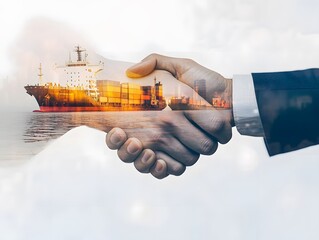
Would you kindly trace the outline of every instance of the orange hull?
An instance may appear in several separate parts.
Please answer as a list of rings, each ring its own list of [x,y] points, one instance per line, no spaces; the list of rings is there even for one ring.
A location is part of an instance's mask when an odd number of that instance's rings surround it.
[[[69,107],[71,106],[65,107],[57,106],[53,107],[49,106],[42,106],[41,105],[40,110],[34,110],[34,112],[90,112],[109,111],[148,111],[146,110],[153,111],[158,111],[164,109],[162,108],[155,108],[135,107],[130,106],[126,107],[109,107],[111,106],[105,107],[99,106],[93,107],[95,106],[89,107]]]

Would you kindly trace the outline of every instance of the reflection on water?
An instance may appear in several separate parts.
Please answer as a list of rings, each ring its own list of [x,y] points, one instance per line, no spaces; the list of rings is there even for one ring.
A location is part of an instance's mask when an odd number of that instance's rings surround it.
[[[135,129],[143,128],[151,126],[152,118],[156,117],[160,112],[74,112],[72,113],[32,113],[27,119],[24,133],[23,134],[23,139],[25,143],[44,141],[46,142],[62,135],[71,129],[75,127],[86,125],[87,126],[108,132],[112,127],[117,126],[126,129],[134,128]]]
[[[62,113],[40,113],[36,112],[28,113],[5,113],[0,120],[0,130],[1,134],[0,139],[0,160],[13,160],[28,159],[43,149],[48,142],[61,136],[72,128],[84,125],[108,132],[112,127],[117,126],[126,129],[133,129],[137,130],[141,128],[149,127],[152,122],[152,118],[155,118],[161,112],[152,112],[148,111],[146,112],[84,112]]]
[[[160,137],[165,137],[171,135],[171,128],[163,123],[163,119],[174,119],[178,122],[180,129],[187,131],[189,122],[185,121],[180,122],[180,118],[181,111],[136,111],[132,112],[81,112],[59,113],[41,113],[37,112],[27,113],[12,113],[4,114],[4,117],[0,119],[0,130],[1,134],[0,141],[0,160],[16,160],[27,159],[38,153],[51,141],[61,136],[73,128],[84,125],[107,132],[114,127],[118,127],[122,128],[131,136],[142,139],[146,136],[152,141]],[[202,115],[203,119],[207,119],[209,122],[209,117],[205,117],[205,113],[211,113],[211,111],[196,111]],[[158,136],[159,128],[163,131]],[[162,119],[158,120],[159,116]]]
[[[56,138],[62,135],[71,129],[78,126],[84,125],[91,120],[91,121],[95,121],[97,118],[97,114],[95,113],[89,115],[84,113],[32,113],[26,122],[25,130],[22,137],[23,137],[24,142],[29,143],[43,141],[47,142],[48,141]]]

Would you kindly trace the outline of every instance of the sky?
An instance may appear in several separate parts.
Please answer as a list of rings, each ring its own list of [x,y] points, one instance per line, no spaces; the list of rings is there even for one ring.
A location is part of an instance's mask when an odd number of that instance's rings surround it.
[[[128,62],[138,62],[149,54],[154,52],[166,55],[191,58],[203,65],[218,72],[227,77],[244,73],[301,69],[316,67],[318,62],[319,44],[318,15],[315,10],[319,7],[318,1],[306,0],[259,1],[241,0],[214,1],[202,0],[197,1],[165,0],[160,2],[143,0],[131,1],[126,0],[112,1],[103,1],[93,0],[88,4],[81,1],[43,1],[31,0],[27,3],[17,0],[0,3],[0,26],[3,32],[0,41],[0,72],[1,110],[13,103],[8,95],[12,95],[14,91],[18,91],[19,102],[25,103],[10,109],[29,110],[36,106],[21,86],[34,81],[39,63],[47,61],[47,65],[64,62],[71,47],[79,43],[91,52],[113,60]]]
[[[220,147],[214,157],[202,157],[199,164],[186,171],[185,177],[168,179],[160,182],[134,171],[133,166],[123,165],[118,161],[114,162],[115,152],[110,152],[104,147],[104,133],[82,127],[73,130],[56,141],[28,163],[16,169],[1,167],[0,196],[0,230],[11,239],[35,239],[43,239],[48,230],[57,239],[64,233],[77,239],[94,234],[93,239],[124,239],[131,232],[136,239],[162,238],[175,239],[181,236],[185,239],[318,239],[319,209],[318,173],[319,167],[317,159],[318,146],[272,158],[268,157],[262,140],[240,136],[234,129],[234,136],[230,143]],[[128,62],[138,62],[152,52],[174,56],[191,58],[203,65],[228,77],[241,73],[288,70],[318,67],[319,59],[319,1],[313,0],[163,0],[159,1],[135,0],[48,1],[30,0],[0,1],[0,28],[2,32],[0,39],[0,108],[5,108],[11,100],[12,91],[19,93],[19,105],[31,112],[36,107],[34,100],[25,93],[22,85],[32,80],[39,62],[63,61],[68,57],[67,50],[79,43],[90,51],[90,56],[97,54],[112,60]],[[65,227],[63,220],[73,224],[70,228]],[[63,147],[72,144],[72,148]]]
[[[106,57],[117,60],[136,62],[151,52],[169,53],[180,56],[193,57],[204,65],[216,68],[225,74],[230,75],[238,72],[263,71],[284,68],[301,68],[314,66],[318,50],[318,17],[316,13],[319,3],[313,0],[302,1],[298,0],[266,1],[234,0],[218,1],[198,0],[200,1],[164,0],[159,2],[142,0],[132,1],[125,0],[113,1],[104,1],[92,0],[89,4],[78,1],[44,1],[30,0],[27,4],[23,1],[14,0],[0,3],[0,25],[3,32],[0,48],[0,59],[2,76],[7,76],[11,67],[10,52],[23,29],[34,18],[46,18],[69,27],[80,35],[93,46],[94,50]],[[300,59],[302,54],[307,54],[307,58]],[[40,39],[42,32],[38,32]]]

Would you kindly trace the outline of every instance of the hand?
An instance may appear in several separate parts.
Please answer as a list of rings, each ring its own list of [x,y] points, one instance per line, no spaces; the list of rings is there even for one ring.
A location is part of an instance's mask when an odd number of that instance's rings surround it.
[[[126,73],[128,77],[134,78],[138,78],[143,77],[151,73],[155,70],[165,70],[171,73],[177,80],[186,84],[195,90],[195,80],[206,80],[206,93],[202,96],[208,103],[212,104],[212,99],[217,96],[222,98],[227,101],[231,107],[232,100],[232,80],[223,77],[222,75],[204,67],[194,61],[190,59],[179,58],[175,58],[164,56],[157,54],[151,54],[140,62],[127,69]]]
[[[200,154],[213,154],[217,148],[217,140],[221,143],[225,143],[229,141],[231,137],[231,127],[234,126],[233,115],[231,110],[222,110],[218,111],[199,111],[185,112],[177,118],[171,116],[155,119],[159,127],[151,130],[148,128],[134,132],[126,130],[126,133],[122,130],[118,128],[111,130],[107,136],[106,141],[107,145],[112,149],[118,149],[118,154],[121,160],[125,162],[134,162],[135,168],[141,172],[151,172],[156,178],[164,178],[170,174],[175,175],[181,175],[185,170],[186,166],[190,166],[196,162]],[[217,96],[222,97],[228,101],[231,108],[232,80],[225,78],[219,74],[202,66],[190,59],[173,58],[155,54],[151,54],[139,63],[129,68],[126,72],[129,77],[136,78],[145,76],[156,70],[165,70],[169,72],[178,80],[194,88],[196,80],[206,80],[206,92],[201,96],[211,103],[213,98]],[[137,151],[130,151],[133,149]]]
[[[217,150],[218,142],[223,143],[227,143],[231,137],[230,110],[210,111],[202,110],[204,111],[187,111],[183,112],[179,111],[159,112],[145,119],[138,119],[146,124],[145,128],[128,128],[124,131],[118,127],[113,129],[106,135],[106,143],[110,149],[118,149],[118,155],[121,160],[129,163],[134,162],[135,168],[142,173],[150,173],[157,178],[161,179],[169,175],[180,175],[185,171],[186,167],[195,164],[199,157],[199,154],[211,155]]]

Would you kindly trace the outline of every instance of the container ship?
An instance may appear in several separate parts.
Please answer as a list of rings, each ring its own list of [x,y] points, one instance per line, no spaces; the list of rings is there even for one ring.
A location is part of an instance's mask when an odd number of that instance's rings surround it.
[[[188,97],[183,96],[181,97],[174,97],[170,98],[168,102],[168,106],[173,110],[203,110],[224,109],[229,109],[231,108],[229,102],[228,102],[222,98],[218,97],[212,99],[212,105],[207,103],[205,100],[198,100]]]
[[[89,64],[86,52],[84,57],[81,55],[86,51],[78,46],[74,48],[77,55],[77,61],[72,61],[70,56],[69,61],[63,66],[56,67],[59,77],[59,83],[49,82],[43,83],[43,76],[41,63],[39,69],[39,83],[35,85],[28,85],[24,87],[30,96],[34,96],[39,106],[39,110],[34,110],[41,112],[71,112],[94,111],[136,111],[161,110],[166,107],[166,102],[163,96],[163,85],[154,78],[154,84],[151,86],[144,86],[134,83],[122,83],[118,81],[102,79],[97,79],[98,73],[102,71],[104,67],[104,63],[95,64]]]
[[[168,102],[168,106],[173,110],[202,110],[223,109],[231,109],[231,92],[227,91],[221,94],[216,94],[212,97],[211,102],[206,99],[208,99],[207,95],[206,80],[204,79],[194,80],[194,89],[192,97],[181,96],[179,88],[178,91],[178,96],[171,97]]]

